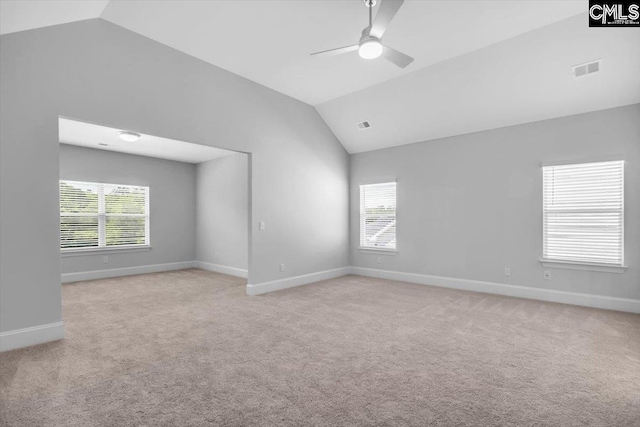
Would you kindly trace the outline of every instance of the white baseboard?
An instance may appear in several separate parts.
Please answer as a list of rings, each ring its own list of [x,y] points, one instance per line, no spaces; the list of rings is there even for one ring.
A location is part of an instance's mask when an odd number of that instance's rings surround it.
[[[434,286],[510,296],[576,305],[635,313],[640,313],[640,300],[579,293],[522,286],[472,280],[434,276],[357,267],[351,267],[351,274]]]
[[[333,269],[314,273],[261,283],[253,284],[247,284],[246,289],[247,294],[252,296],[303,285],[339,277],[350,274],[350,267],[343,267],[341,268]]]
[[[63,339],[65,335],[65,330],[63,322],[57,322],[48,324],[0,333],[0,352],[7,351],[30,346]]]
[[[187,261],[181,262],[159,264],[130,267],[109,269],[72,273],[66,273],[61,275],[61,279],[62,283],[109,278],[125,276],[151,273],[185,269],[194,267],[195,261]]]
[[[244,278],[248,278],[248,270],[216,264],[200,261],[195,261],[194,266],[198,268],[206,270],[234,276]]]

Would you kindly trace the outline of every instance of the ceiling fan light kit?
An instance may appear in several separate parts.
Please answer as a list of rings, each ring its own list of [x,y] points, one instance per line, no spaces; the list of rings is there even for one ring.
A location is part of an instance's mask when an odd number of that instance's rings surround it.
[[[404,0],[382,0],[374,22],[372,19],[372,9],[376,4],[376,0],[364,0],[365,5],[369,8],[369,26],[362,31],[362,36],[358,44],[314,53],[310,55],[323,56],[332,56],[358,50],[359,56],[365,59],[374,59],[382,56],[400,68],[404,68],[413,62],[414,58],[384,45],[381,39],[389,24],[404,2]]]
[[[382,44],[378,40],[374,39],[370,39],[360,43],[359,48],[359,54],[361,58],[368,59],[373,59],[377,58],[382,54],[383,48]]]

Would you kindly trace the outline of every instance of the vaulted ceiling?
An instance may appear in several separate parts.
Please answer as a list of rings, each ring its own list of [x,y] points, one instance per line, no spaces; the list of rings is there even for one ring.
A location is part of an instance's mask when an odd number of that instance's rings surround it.
[[[384,60],[362,60],[356,52],[329,58],[311,57],[312,52],[356,44],[368,22],[368,9],[362,0],[320,1],[259,1],[204,2],[140,1],[112,2],[104,9],[103,18],[312,105],[316,105],[335,98],[412,72],[419,69],[580,13],[583,9],[575,2],[557,2],[541,7],[538,1],[513,2],[499,1],[486,2],[406,1],[384,35],[385,43],[416,58],[415,62],[403,70]]]
[[[638,103],[640,96],[640,28],[608,28],[604,31],[594,31],[602,28],[589,28],[586,14],[577,16],[416,71],[412,73],[316,106],[317,110],[350,154],[360,152],[492,129]],[[602,59],[601,72],[574,78],[571,66]],[[372,127],[361,131],[355,123],[368,120]]]
[[[589,28],[586,13],[589,4],[585,0],[557,1],[406,1],[384,36],[384,43],[415,57],[415,62],[403,70],[384,60],[363,60],[355,53],[325,58],[311,57],[309,53],[356,43],[367,24],[367,9],[361,0],[325,1],[316,0],[280,1],[17,1],[3,0],[0,4],[0,34],[84,19],[99,17],[314,106],[349,152],[359,152],[640,102],[640,36],[635,28]],[[579,81],[571,76],[571,66],[594,59],[603,59],[603,72]],[[372,127],[361,132],[355,123],[364,120],[370,120]]]
[[[0,35],[43,27],[67,23],[82,20],[96,18],[100,16],[110,0],[78,1],[30,0],[1,0],[0,5]]]

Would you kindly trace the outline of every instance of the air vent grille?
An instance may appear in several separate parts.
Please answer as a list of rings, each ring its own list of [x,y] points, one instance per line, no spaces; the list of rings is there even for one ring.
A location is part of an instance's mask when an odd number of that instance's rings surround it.
[[[368,121],[365,121],[357,123],[358,128],[361,130],[367,129],[371,127],[370,123]]]
[[[595,73],[599,72],[601,69],[601,60],[597,60],[588,63],[577,65],[572,68],[573,76],[576,78]]]

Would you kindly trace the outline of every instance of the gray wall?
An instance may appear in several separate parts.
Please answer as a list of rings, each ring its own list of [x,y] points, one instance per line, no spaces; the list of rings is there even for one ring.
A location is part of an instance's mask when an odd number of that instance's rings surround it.
[[[249,203],[248,186],[248,156],[244,154],[236,154],[197,164],[197,235],[196,244],[198,261],[247,270],[248,266],[248,207]]]
[[[195,143],[251,153],[252,219],[249,282],[256,283],[348,266],[348,155],[313,107],[100,19],[94,19],[0,36],[0,260],[0,332],[61,321],[62,317],[58,217],[58,191],[59,165],[58,116]],[[257,231],[258,221],[266,221],[266,231]],[[287,272],[279,272],[279,263],[287,263]]]
[[[146,186],[150,187],[150,240],[152,249],[148,251],[86,255],[62,256],[61,261],[61,273],[68,273],[188,261],[195,261],[196,175],[196,165],[192,164],[62,144],[60,148],[60,179]],[[109,263],[103,263],[103,255],[109,255]]]
[[[624,107],[375,151],[351,156],[351,263],[355,266],[414,273],[637,299],[640,293],[640,105]],[[625,159],[625,261],[629,268],[623,274],[553,269],[551,281],[543,280],[543,266],[538,262],[542,255],[542,189],[541,162],[571,161],[594,161]],[[381,256],[381,263],[377,263],[377,255],[358,250],[359,184],[397,179],[397,256]],[[504,277],[504,267],[511,267],[511,277]]]

